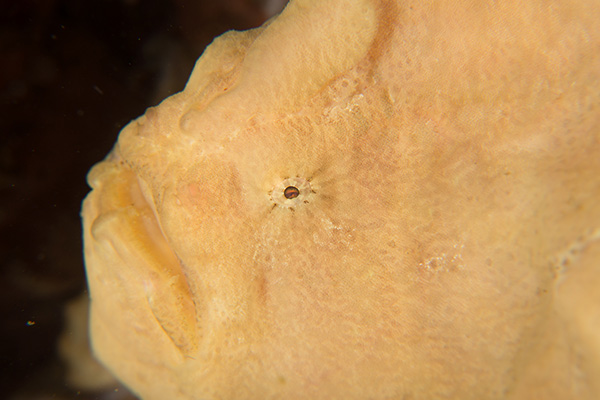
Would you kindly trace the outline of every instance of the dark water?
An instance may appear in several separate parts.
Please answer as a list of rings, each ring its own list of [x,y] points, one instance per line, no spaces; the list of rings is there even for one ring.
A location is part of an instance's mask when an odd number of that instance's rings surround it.
[[[88,190],[84,177],[92,164],[102,159],[111,148],[120,129],[149,106],[182,89],[195,60],[214,37],[230,29],[246,29],[260,25],[272,11],[263,3],[251,0],[163,0],[159,1],[127,0],[2,0],[0,12],[0,240],[0,310],[2,322],[0,346],[0,392],[5,399],[133,399],[124,388],[115,386],[103,392],[89,393],[68,387],[64,380],[65,370],[57,355],[56,340],[63,327],[63,305],[86,289],[82,257],[79,213],[80,203]]]

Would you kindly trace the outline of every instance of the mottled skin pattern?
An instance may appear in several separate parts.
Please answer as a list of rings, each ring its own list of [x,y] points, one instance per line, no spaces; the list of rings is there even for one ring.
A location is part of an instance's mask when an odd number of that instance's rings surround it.
[[[151,109],[124,129],[112,153],[89,173],[92,189],[83,206],[86,263],[91,297],[91,332],[94,351],[110,370],[143,399],[552,399],[600,399],[600,98],[600,3],[595,0],[459,1],[295,0],[276,18],[257,30],[228,33],[217,39],[199,60],[185,90]],[[286,179],[307,184],[292,207],[279,192]]]

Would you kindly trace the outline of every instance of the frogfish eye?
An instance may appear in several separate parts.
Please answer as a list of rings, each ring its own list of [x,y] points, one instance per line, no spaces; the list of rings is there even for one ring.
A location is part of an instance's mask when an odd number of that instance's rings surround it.
[[[316,193],[312,188],[309,180],[297,176],[293,178],[286,178],[278,184],[274,186],[270,192],[271,200],[275,205],[294,210],[295,207],[310,203]]]
[[[284,189],[284,193],[283,193],[286,199],[292,199],[297,197],[300,193],[299,189],[294,186],[289,186]]]

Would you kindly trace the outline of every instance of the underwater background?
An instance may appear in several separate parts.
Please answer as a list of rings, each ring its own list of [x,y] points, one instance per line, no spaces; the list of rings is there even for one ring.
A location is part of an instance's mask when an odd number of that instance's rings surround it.
[[[125,389],[117,384],[106,391],[86,392],[65,383],[66,368],[57,351],[57,338],[65,331],[64,306],[83,292],[86,286],[81,248],[80,203],[89,190],[85,181],[86,171],[110,151],[121,128],[152,105],[183,88],[195,61],[213,38],[230,29],[243,30],[258,26],[283,8],[286,0],[87,0],[0,0],[0,219],[0,398],[9,400],[82,399],[134,399]]]

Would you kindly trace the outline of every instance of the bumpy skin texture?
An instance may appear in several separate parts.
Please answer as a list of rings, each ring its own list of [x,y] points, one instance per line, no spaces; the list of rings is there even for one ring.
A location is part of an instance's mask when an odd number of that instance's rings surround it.
[[[600,108],[600,2],[593,0],[435,1],[295,0],[276,18],[257,30],[228,33],[215,40],[198,62],[186,88],[125,127],[112,153],[89,173],[92,189],[83,206],[86,263],[91,297],[91,334],[95,354],[126,384],[144,399],[600,399]],[[289,200],[279,192],[290,182],[298,182],[299,196]]]

